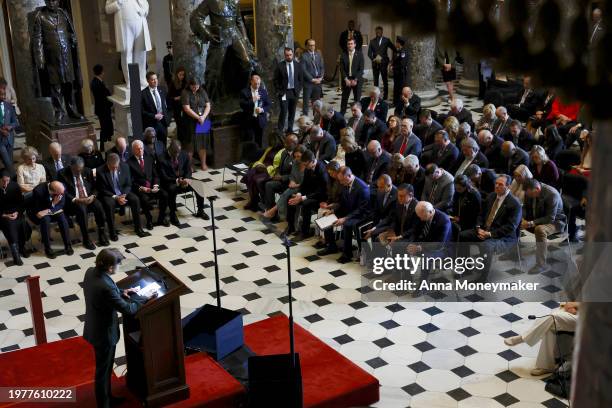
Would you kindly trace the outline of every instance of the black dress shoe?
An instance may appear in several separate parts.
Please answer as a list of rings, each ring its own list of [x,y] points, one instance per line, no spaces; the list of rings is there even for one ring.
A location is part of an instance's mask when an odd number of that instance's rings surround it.
[[[114,242],[118,241],[118,234],[115,232],[110,234],[110,240]]]
[[[312,246],[316,249],[322,249],[326,247],[326,245],[324,241],[319,241],[314,245]]]
[[[51,249],[45,249],[45,254],[47,258],[51,259],[55,259],[56,257],[56,256],[55,252]]]
[[[168,220],[164,219],[162,220],[158,220],[155,225],[157,226],[161,226],[168,227],[170,226],[170,222]]]
[[[322,256],[338,253],[340,251],[336,248],[331,248],[327,247],[317,252],[317,255]]]
[[[209,220],[210,218],[204,211],[203,209],[198,209],[197,214],[196,212],[196,217],[201,218],[205,220]]]
[[[87,240],[89,241],[84,241],[83,244],[84,247],[89,250],[95,250],[96,248],[95,244],[91,241]]]
[[[152,221],[148,220],[147,219],[145,226],[146,229],[149,230],[153,230],[154,227]]]
[[[170,219],[170,223],[175,226],[177,227],[180,226],[180,222],[176,215],[172,216],[171,214]]]
[[[141,228],[139,228],[135,230],[136,235],[142,238],[147,236],[147,233]]]
[[[347,256],[344,254],[340,256],[337,261],[338,263],[345,264],[351,262],[352,262],[352,258]]]
[[[30,252],[24,247],[19,249],[19,253],[22,258],[29,258],[30,256]]]
[[[105,236],[100,236],[97,243],[100,246],[106,246],[110,245],[110,243],[107,237]]]
[[[70,256],[74,254],[74,251],[72,247],[70,246],[66,247],[65,248],[65,254]],[[95,250],[95,247],[94,248]]]

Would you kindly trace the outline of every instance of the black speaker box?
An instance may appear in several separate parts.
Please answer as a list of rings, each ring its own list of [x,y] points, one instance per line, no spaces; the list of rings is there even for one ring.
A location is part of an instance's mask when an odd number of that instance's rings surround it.
[[[292,367],[291,360],[291,354],[284,354],[265,356],[255,356],[249,357],[248,363],[249,381],[249,407],[268,408],[272,407],[295,408],[303,408],[303,397],[301,371],[299,356],[296,352],[295,357],[295,368]]]

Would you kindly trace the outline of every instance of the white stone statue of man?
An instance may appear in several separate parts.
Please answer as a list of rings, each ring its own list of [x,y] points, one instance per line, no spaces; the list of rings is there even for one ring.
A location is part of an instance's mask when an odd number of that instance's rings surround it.
[[[117,51],[121,53],[121,67],[129,90],[129,73],[128,64],[133,63],[139,63],[141,89],[148,85],[145,78],[146,74],[146,53],[152,49],[151,41],[148,27],[147,18],[149,11],[149,5],[148,0],[107,0],[105,9],[107,14],[114,14],[115,35],[117,46]]]

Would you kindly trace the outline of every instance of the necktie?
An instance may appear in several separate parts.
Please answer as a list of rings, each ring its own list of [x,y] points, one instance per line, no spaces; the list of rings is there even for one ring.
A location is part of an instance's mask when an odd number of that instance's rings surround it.
[[[294,79],[293,68],[292,63],[288,63],[288,89],[293,89],[294,87]]]
[[[404,152],[407,146],[407,137],[404,137],[402,144],[400,147],[399,152],[400,154],[404,155]]]
[[[60,172],[59,171],[63,169],[63,165],[61,161],[62,160],[57,160],[55,164],[56,170],[56,171]]]
[[[495,202],[488,215],[485,225],[486,229],[488,230],[491,226],[493,222],[501,201],[499,198],[496,198]]]
[[[389,193],[385,193],[384,198],[383,196],[383,201],[382,206],[385,207],[386,205],[387,200],[389,195]]]
[[[86,198],[87,196],[87,195],[84,188],[81,177],[80,176],[76,178],[76,185],[78,193],[78,197],[81,198]]]
[[[370,184],[372,181],[373,175],[376,169],[378,158],[376,158],[372,164],[369,171],[367,179],[367,183]]]
[[[142,171],[144,176],[146,177],[144,164],[144,160],[142,156],[141,158],[140,156],[139,163],[141,170]],[[150,187],[150,183],[147,179],[147,181],[145,181],[145,187],[149,188]]]
[[[312,54],[311,52],[312,62],[315,72],[315,77],[319,78],[318,77],[319,75],[317,66],[316,61],[316,54],[313,52]]]
[[[115,195],[121,195],[121,190],[119,184],[118,178],[118,174],[117,172],[113,172],[112,176],[113,184]]]
[[[524,104],[526,99],[530,92],[530,90],[528,89],[526,89],[523,95],[519,104],[519,105],[523,105]]]
[[[432,189],[429,196],[429,200],[433,205],[433,200],[435,193],[437,189],[438,183],[437,181],[434,181],[432,187]]]
[[[352,72],[352,65],[353,57],[354,53],[349,53],[349,72],[348,77],[352,78],[353,77]]]
[[[4,102],[0,102],[0,125],[4,125],[4,112],[5,106]]]
[[[432,221],[426,221],[422,231],[422,236],[423,240],[427,239],[430,230],[431,222]]]
[[[371,100],[371,102],[368,108],[369,110],[373,111],[375,110],[376,102],[373,100]]]
[[[153,91],[153,92],[155,99],[155,103],[157,111],[157,113],[161,113],[162,109],[161,103],[161,99],[157,89],[156,87]]]

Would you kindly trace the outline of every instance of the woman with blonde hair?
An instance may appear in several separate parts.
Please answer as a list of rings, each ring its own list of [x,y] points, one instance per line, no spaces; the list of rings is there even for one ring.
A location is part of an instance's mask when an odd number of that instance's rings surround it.
[[[459,131],[459,128],[460,124],[457,118],[453,116],[448,116],[444,121],[443,125],[449,136],[452,143],[456,143],[457,135]]]
[[[37,149],[31,146],[26,146],[22,151],[20,155],[22,162],[17,169],[17,182],[21,189],[22,193],[29,195],[35,187],[41,183],[46,182],[46,173],[43,165],[37,163],[38,153]]]
[[[549,158],[544,148],[539,145],[534,145],[530,152],[530,163],[529,167],[535,179],[556,188],[558,187],[559,179],[559,173],[556,164],[551,160]]]
[[[99,150],[96,150],[96,146],[91,139],[83,139],[81,143],[80,152],[78,155],[83,158],[85,167],[92,170],[95,178],[95,169],[105,164],[105,160]]]
[[[493,123],[496,118],[495,114],[496,110],[495,104],[490,103],[483,106],[483,113],[481,118],[477,122],[475,126],[476,133],[477,133],[484,129],[488,129],[488,130],[492,129]]]
[[[387,123],[388,130],[384,134],[381,139],[381,143],[383,150],[388,151],[386,152],[391,152],[393,148],[393,143],[395,139],[400,133],[400,117],[393,115],[388,118]]]
[[[349,167],[354,175],[362,179],[364,178],[366,170],[366,158],[365,153],[358,144],[355,139],[353,129],[348,127],[341,131],[341,141],[340,145],[345,153],[344,160],[345,166]],[[346,133],[342,131],[347,130]]]
[[[533,178],[533,175],[527,166],[521,163],[515,170],[513,174],[513,180],[510,186],[510,191],[519,201],[522,205],[524,203],[525,195],[524,185],[526,181]]]
[[[388,175],[391,177],[393,185],[397,186],[404,183],[405,174],[404,161],[405,159],[403,155],[399,153],[394,153],[391,158],[391,162],[388,169]]]

